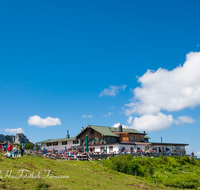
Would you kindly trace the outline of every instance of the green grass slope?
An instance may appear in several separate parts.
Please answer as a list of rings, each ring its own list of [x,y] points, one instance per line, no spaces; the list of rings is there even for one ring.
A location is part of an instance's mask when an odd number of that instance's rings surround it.
[[[138,157],[134,158],[130,155],[120,155],[120,156],[105,160],[105,164],[110,168],[126,174],[135,175],[135,170],[137,170],[137,174],[142,177],[143,180],[150,183],[155,184],[155,181],[162,185],[166,187],[196,189],[200,188],[200,161],[198,160],[192,159],[187,156],[181,157],[164,157],[162,156],[157,158],[145,157],[147,158]]]
[[[25,156],[22,158],[10,158],[4,159],[0,158],[0,168],[1,172],[0,177],[0,189],[56,189],[56,190],[63,189],[67,189],[71,190],[78,189],[83,189],[87,190],[91,189],[110,189],[124,189],[122,190],[130,189],[176,189],[173,187],[168,187],[161,183],[159,184],[157,188],[154,182],[154,177],[140,176],[136,179],[135,176],[121,172],[118,172],[109,166],[107,166],[111,160],[104,161],[104,166],[102,166],[102,161],[96,161],[95,163],[91,163],[87,161],[76,161],[54,160],[43,158],[29,156]],[[162,172],[162,168],[157,175],[156,179],[161,179]],[[187,164],[191,167],[186,169],[187,171],[192,170],[192,164]],[[46,176],[50,170],[49,178]],[[141,160],[144,158],[137,158]],[[197,165],[193,166],[197,168]],[[53,179],[52,176],[56,176]],[[196,173],[194,175],[196,178]]]

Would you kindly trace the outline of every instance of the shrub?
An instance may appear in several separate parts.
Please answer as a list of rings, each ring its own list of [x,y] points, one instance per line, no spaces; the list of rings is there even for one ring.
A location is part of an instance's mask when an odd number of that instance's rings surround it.
[[[120,156],[113,157],[108,160],[106,160],[106,165],[111,168],[117,171],[118,171],[128,174],[135,175],[135,171],[137,171],[137,175],[142,175],[145,173],[140,169],[140,165],[137,158],[133,158],[132,155],[118,155]]]
[[[148,172],[150,176],[153,176],[154,172],[154,168],[151,166],[148,167]]]
[[[184,165],[185,165],[185,161],[183,157],[179,156],[174,156],[174,157],[179,164]]]
[[[191,158],[190,163],[194,165],[196,164],[196,160],[193,158]]]
[[[185,162],[190,163],[190,159],[189,156],[185,155],[183,158],[183,159]]]
[[[139,166],[136,160],[137,159],[131,159],[133,160],[129,161],[128,166],[127,173],[133,175],[135,175],[135,171],[137,171],[138,174],[138,170]]]

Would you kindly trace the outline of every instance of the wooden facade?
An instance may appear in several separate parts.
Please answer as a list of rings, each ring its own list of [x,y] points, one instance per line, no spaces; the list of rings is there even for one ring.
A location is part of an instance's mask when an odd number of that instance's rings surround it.
[[[118,141],[118,138],[117,137],[109,136],[105,136],[95,130],[91,128],[86,128],[85,130],[78,135],[77,134],[77,139],[81,140],[80,141],[80,145],[83,145],[86,139],[86,135],[88,136],[88,140],[89,144],[97,144],[110,143],[114,143]]]

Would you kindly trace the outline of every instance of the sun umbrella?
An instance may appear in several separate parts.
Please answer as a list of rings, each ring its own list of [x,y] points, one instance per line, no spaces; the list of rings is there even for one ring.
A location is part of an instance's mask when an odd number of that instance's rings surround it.
[[[86,134],[86,151],[88,154],[88,136]]]

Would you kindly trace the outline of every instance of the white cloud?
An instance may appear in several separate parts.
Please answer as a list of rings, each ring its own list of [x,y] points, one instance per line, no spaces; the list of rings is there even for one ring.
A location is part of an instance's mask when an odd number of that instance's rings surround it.
[[[200,155],[200,150],[198,153],[197,151],[197,155]]]
[[[61,120],[58,118],[53,118],[48,116],[47,118],[43,119],[39,116],[35,115],[34,116],[30,116],[28,120],[28,124],[31,125],[32,125],[44,128],[48,126],[62,125],[61,124]]]
[[[199,44],[196,46],[199,47]]]
[[[141,116],[140,118],[136,117],[134,119],[132,123],[131,128],[133,128],[137,130],[149,131],[150,132],[155,132],[159,131],[164,130],[170,127],[173,123],[174,122],[173,117],[172,115],[166,115],[162,113],[156,113],[158,114],[154,115],[149,114]]]
[[[5,132],[8,132],[12,134],[20,133],[24,133],[23,129],[21,128],[16,128],[14,129],[5,129]]]
[[[117,123],[112,126],[113,127],[118,128],[120,124],[121,123]],[[130,128],[130,127],[126,125],[122,125],[122,128]]]
[[[164,110],[169,112],[182,110],[186,108],[193,108],[200,105],[200,77],[199,73],[200,69],[200,52],[191,52],[186,55],[186,60],[183,65],[184,66],[179,66],[169,71],[169,70],[160,68],[156,71],[147,70],[147,72],[142,76],[138,78],[138,82],[141,83],[141,86],[136,88],[132,91],[134,95],[129,104],[125,104],[126,108],[121,108],[126,111],[124,112],[130,118],[126,121],[133,127],[139,130],[155,131],[159,131],[164,130],[170,127],[174,123],[179,124],[188,123],[192,123],[196,121],[188,116],[180,116],[174,120],[172,115],[166,115],[161,112]],[[138,114],[143,116],[137,117],[134,120],[132,114]]]
[[[190,123],[194,123],[195,121],[195,120],[188,116],[179,116],[177,120],[175,120],[175,123],[178,124]]]
[[[104,115],[104,117],[108,117],[112,115],[112,112],[108,112],[108,114]]]
[[[104,96],[116,96],[119,92],[119,90],[123,90],[124,91],[126,87],[126,85],[117,86],[113,85],[110,85],[109,88],[103,90],[99,96],[101,97]]]
[[[90,118],[94,116],[91,115],[89,115],[87,116],[88,115],[83,115],[83,118],[88,118],[86,117]]]
[[[141,87],[138,87],[133,90],[134,96],[134,101],[133,101],[125,106],[130,107],[126,111],[127,116],[133,113],[146,114],[154,114],[162,110],[173,111],[177,111],[181,110],[185,108],[192,108],[200,104],[200,77],[199,73],[200,69],[200,52],[191,52],[186,55],[186,60],[183,66],[179,66],[171,71],[165,69],[159,68],[156,72],[149,70],[141,77],[137,80],[141,83]]]
[[[114,106],[109,109],[114,109],[116,107]]]
[[[133,119],[133,118],[134,117],[130,116],[127,121],[129,125],[130,124],[131,124]]]

